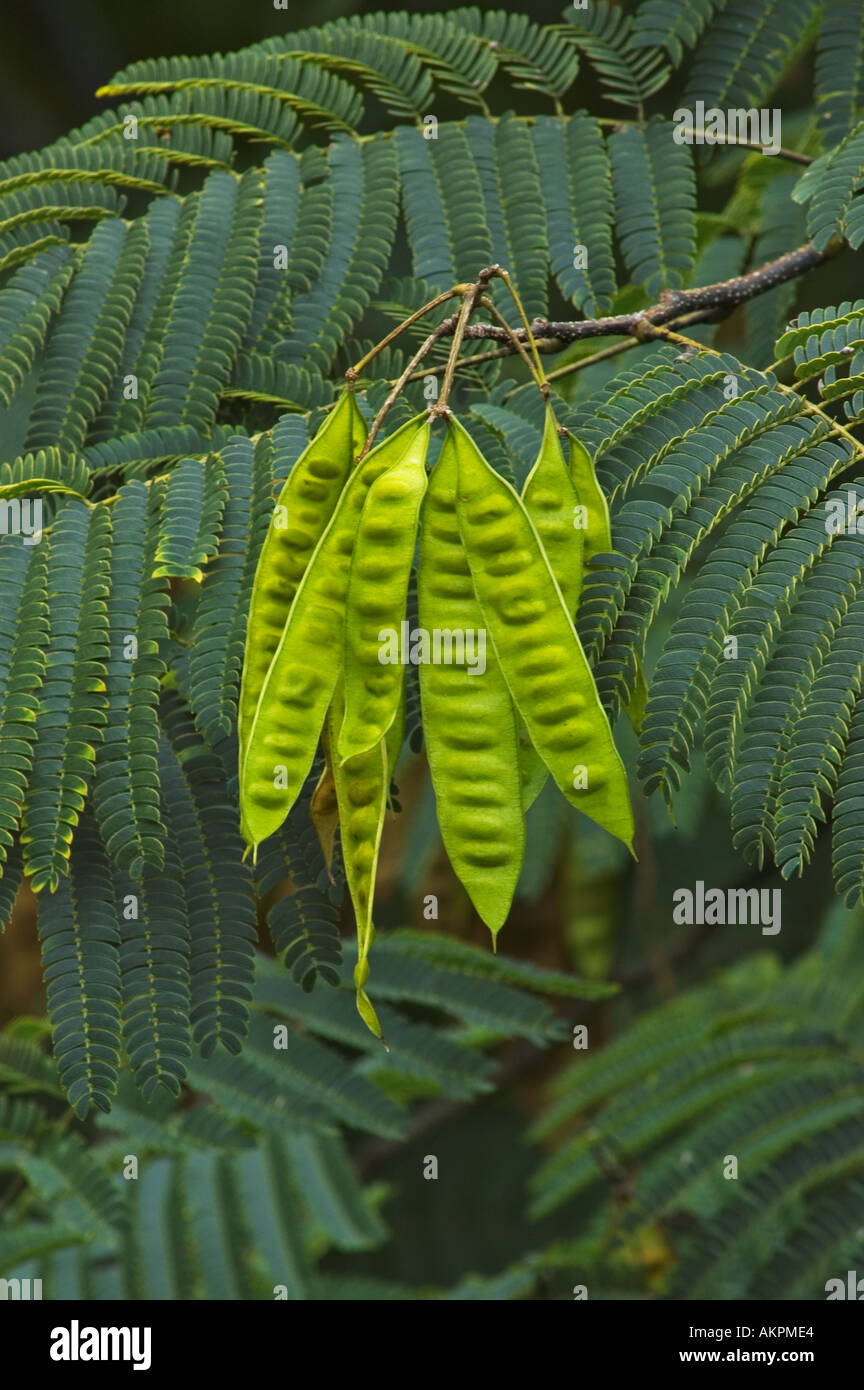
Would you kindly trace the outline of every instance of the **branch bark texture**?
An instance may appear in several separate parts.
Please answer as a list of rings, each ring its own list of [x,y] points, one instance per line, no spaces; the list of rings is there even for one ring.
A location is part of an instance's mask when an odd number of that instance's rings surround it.
[[[685,290],[665,291],[657,304],[634,313],[572,321],[551,321],[537,318],[531,323],[531,331],[541,351],[553,352],[572,342],[602,336],[623,336],[646,340],[664,335],[654,330],[670,327],[684,318],[689,324],[720,319],[731,313],[737,306],[813,269],[827,261],[843,247],[840,240],[819,252],[809,243],[738,277],[709,286]],[[505,350],[516,351],[512,339],[527,342],[525,329],[506,330],[495,324],[473,323],[463,330],[465,339],[496,341]]]

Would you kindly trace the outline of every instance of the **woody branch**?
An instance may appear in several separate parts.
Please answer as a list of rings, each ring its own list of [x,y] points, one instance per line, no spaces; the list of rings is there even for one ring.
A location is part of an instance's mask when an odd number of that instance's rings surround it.
[[[553,352],[572,342],[600,336],[622,336],[645,340],[663,336],[661,329],[685,320],[688,324],[723,319],[739,305],[821,265],[842,249],[844,243],[837,238],[823,251],[818,251],[809,243],[741,276],[709,286],[686,290],[666,290],[655,305],[633,313],[573,321],[553,321],[537,318],[529,326],[539,351]],[[464,339],[491,340],[499,343],[503,352],[517,351],[514,341],[524,343],[529,340],[525,329],[506,329],[496,324],[475,322],[464,328]],[[455,316],[440,326],[444,333],[455,328]]]

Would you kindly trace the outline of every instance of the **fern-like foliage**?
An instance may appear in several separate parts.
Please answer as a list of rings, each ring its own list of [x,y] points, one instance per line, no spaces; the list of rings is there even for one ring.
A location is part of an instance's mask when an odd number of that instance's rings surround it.
[[[647,99],[664,86],[669,77],[670,69],[661,52],[645,43],[646,28],[637,24],[617,6],[603,1],[573,12],[571,22],[560,29],[574,45],[588,57],[596,71],[608,100],[620,105],[641,107]]]
[[[724,8],[726,0],[644,0],[636,12],[634,19],[632,41],[634,47],[665,47],[674,64],[680,64],[686,48],[692,48],[719,11]]]
[[[726,0],[710,27],[704,32],[696,49],[684,100],[687,105],[701,99],[707,107],[758,107],[765,103],[774,90],[801,42],[816,7],[815,0],[757,0],[753,5],[747,0]]]
[[[540,1047],[562,1038],[564,1025],[535,993],[598,996],[610,990],[428,935],[402,931],[383,942],[387,977],[383,1010],[391,1046],[386,1056],[354,1010],[351,961],[336,972],[336,988],[308,995],[276,961],[258,954],[250,1038],[242,1058],[220,1055],[193,1067],[178,1102],[161,1093],[142,1098],[126,1066],[120,1070],[117,1100],[110,1115],[62,1135],[51,1121],[51,1109],[63,1091],[110,1066],[98,1040],[103,1030],[116,1035],[118,982],[105,977],[102,1009],[89,1020],[90,1051],[69,1048],[52,1062],[21,1024],[0,1037],[0,1172],[21,1179],[0,1220],[0,1274],[8,1278],[39,1277],[47,1298],[226,1299],[339,1297],[323,1281],[318,1264],[327,1251],[364,1251],[387,1236],[378,1193],[363,1186],[350,1155],[347,1132],[394,1140],[408,1132],[412,1095],[465,1101],[494,1089],[497,1068],[487,1046],[497,1036],[521,1035]],[[94,910],[82,949],[98,958],[113,941],[106,861],[90,827],[79,887]],[[58,919],[55,979],[64,1001],[78,1005],[71,886],[52,898]]]
[[[549,1106],[535,1130],[538,1139],[558,1135],[553,1154],[543,1160],[534,1181],[533,1204],[538,1215],[573,1200],[595,1211],[598,1239],[581,1251],[593,1296],[616,1247],[634,1250],[647,1234],[664,1253],[662,1283],[654,1289],[674,1298],[744,1299],[824,1298],[827,1278],[842,1277],[859,1247],[864,1194],[860,1178],[864,1125],[861,1094],[862,971],[859,948],[860,916],[836,908],[814,950],[786,969],[771,955],[749,958],[713,981],[645,1014],[607,1047],[568,1068],[553,1082]],[[737,1161],[737,1181],[729,1181],[730,1155]]]
[[[783,8],[764,0],[743,30],[741,5],[650,0],[633,7],[595,5],[555,26],[472,6],[438,15],[370,14],[274,37],[234,54],[135,62],[102,89],[117,104],[47,148],[0,164],[0,500],[9,516],[39,503],[41,531],[6,528],[0,540],[0,919],[8,922],[23,875],[36,893],[59,1069],[77,1114],[110,1105],[124,1051],[145,1094],[177,1094],[198,1054],[236,1054],[249,1024],[251,949],[263,921],[298,986],[334,980],[340,967],[340,847],[325,857],[307,813],[312,787],[251,872],[236,837],[236,712],[251,582],[278,488],[338,392],[340,374],[424,301],[500,261],[539,325],[564,299],[578,315],[605,315],[739,269],[749,254],[773,257],[807,234],[824,250],[860,243],[860,110],[847,7],[825,6],[817,74],[820,99],[836,103],[824,149],[794,186],[792,173],[746,186],[744,232],[760,231],[756,249],[717,213],[724,235],[695,213],[699,164],[674,138],[670,70],[690,50],[692,91],[707,102],[763,100],[815,30],[808,0]],[[590,451],[612,509],[614,554],[595,557],[584,586],[578,624],[607,710],[614,719],[633,695],[652,623],[691,563],[699,569],[658,661],[641,736],[640,778],[671,802],[703,728],[709,770],[730,797],[734,837],[747,857],[799,873],[833,814],[837,889],[850,900],[864,892],[864,845],[858,809],[860,539],[826,531],[825,516],[851,496],[864,394],[860,303],[810,313],[782,332],[795,292],[780,284],[752,314],[759,327],[747,351],[640,344],[624,372],[585,372],[571,392],[564,353],[554,408]],[[540,445],[543,401],[480,351],[457,387],[469,427],[501,475],[520,487]],[[371,420],[425,324],[363,367],[360,404]],[[614,118],[577,110],[579,64],[593,68]],[[423,742],[417,690],[409,684],[408,745]],[[413,384],[384,431],[427,399]],[[496,281],[494,306],[512,327],[521,320]],[[545,881],[535,863],[525,891]]]
[[[864,103],[864,16],[853,0],[825,0],[817,50],[816,81],[824,141],[827,146],[834,145],[854,125]]]
[[[648,293],[654,297],[660,290],[680,286],[693,266],[695,255],[695,180],[687,147],[672,144],[666,122],[651,120],[644,129],[632,127],[611,136],[612,169],[621,248],[634,282],[644,283]]]
[[[0,931],[35,894],[49,1021],[0,1033],[0,1275],[42,1278],[47,1298],[544,1298],[584,1269],[592,1296],[812,1298],[853,1259],[863,1219],[860,910],[864,897],[864,299],[856,298],[854,251],[864,244],[864,29],[856,0],[631,0],[568,8],[557,25],[473,5],[433,14],[369,13],[279,34],[234,53],[136,61],[105,83],[106,110],[47,147],[0,164]],[[374,995],[389,1052],[368,1033],[355,1009],[340,840],[313,805],[323,752],[281,830],[245,861],[237,805],[237,705],[256,561],[282,485],[358,360],[357,403],[370,424],[422,339],[459,301],[443,303],[376,354],[371,349],[425,303],[497,263],[509,272],[548,365],[555,416],[585,445],[610,508],[612,549],[587,564],[576,623],[610,721],[648,692],[634,771],[674,814],[696,756],[728,804],[733,842],[747,862],[799,876],[829,838],[839,910],[812,950],[788,967],[762,955],[642,1016],[553,1083],[533,1190],[535,1212],[578,1216],[580,1234],[452,1288],[406,1288],[322,1259],[377,1249],[387,1235],[385,1193],[361,1180],[363,1147],[410,1139],[415,1101],[470,1102],[495,1088],[498,1044],[569,1043],[567,1027],[540,995],[602,1001],[616,991],[427,933],[379,931]],[[451,402],[494,469],[521,489],[543,439],[545,401],[500,341],[465,340]],[[669,342],[646,309],[696,286],[721,284],[808,242],[849,281],[832,306],[775,273],[730,324],[678,322]],[[786,121],[779,157],[676,143],[677,108],[770,106],[791,70],[814,92],[803,119]],[[575,819],[549,784],[531,807],[518,900],[542,902]],[[405,743],[389,801],[397,815],[424,735],[415,667],[407,671]],[[446,363],[445,336],[383,422],[383,437],[429,402]],[[522,316],[496,278],[471,322],[484,334],[520,328]],[[435,809],[427,788],[412,835],[432,841]],[[634,1252],[648,1247],[658,1271],[647,1288]],[[723,1178],[727,1153],[740,1162],[738,1183]]]
[[[824,250],[835,236],[845,238],[853,248],[859,247],[864,239],[864,199],[860,196],[861,167],[864,156],[864,122],[860,122],[831,150],[820,158],[806,171],[793,195],[796,201],[807,202],[807,230],[817,249]]]

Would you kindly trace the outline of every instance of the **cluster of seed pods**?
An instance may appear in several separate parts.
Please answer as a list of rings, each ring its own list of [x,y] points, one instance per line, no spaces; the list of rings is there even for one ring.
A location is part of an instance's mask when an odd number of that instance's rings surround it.
[[[374,930],[372,912],[377,863],[393,767],[402,747],[405,665],[382,659],[382,633],[402,629],[415,550],[420,627],[428,634],[484,634],[484,663],[470,665],[465,642],[441,661],[425,660],[418,665],[424,733],[443,842],[455,872],[495,938],[508,915],[526,847],[524,816],[549,774],[571,803],[632,848],[633,822],[626,774],[573,621],[579,598],[584,557],[611,548],[607,508],[586,451],[570,436],[568,460],[549,404],[540,452],[520,495],[487,463],[466,429],[448,412],[438,461],[426,476],[431,427],[428,414],[415,417],[360,459],[366,429],[351,390],[347,390],[295,465],[281,493],[257,568],[250,610],[239,713],[241,818],[244,835],[254,849],[279,828],[299,796],[322,740],[337,807],[346,875],[358,929],[357,1006],[368,1027],[380,1038],[380,1024],[365,989]]]

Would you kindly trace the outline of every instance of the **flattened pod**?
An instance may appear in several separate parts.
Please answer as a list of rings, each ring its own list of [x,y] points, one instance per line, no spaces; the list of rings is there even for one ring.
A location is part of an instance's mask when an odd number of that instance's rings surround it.
[[[611,526],[607,499],[598,482],[590,454],[576,437],[569,434],[569,470],[570,478],[577,495],[575,502],[585,508],[583,560],[587,563],[595,554],[612,552]]]
[[[322,732],[322,743],[325,754],[325,764],[310,803],[310,816],[315,826],[328,872],[331,868],[336,830],[339,818],[334,771],[330,743],[330,734],[334,721],[332,704]],[[404,740],[405,718],[405,700],[401,697],[397,714],[385,738],[388,782],[388,806],[390,803],[389,788]],[[344,693],[338,688],[333,700],[338,702],[338,719],[342,719],[344,711]]]
[[[626,776],[586,658],[535,531],[518,495],[485,461],[466,431],[455,420],[452,425],[458,453],[457,516],[475,587],[505,678],[533,743],[568,800],[632,848],[633,819]]]
[[[338,823],[338,811],[328,732],[329,724],[328,720],[322,733],[322,742],[325,754],[325,763],[310,802],[310,818],[314,824],[328,873],[331,869],[335,840],[335,833]]]
[[[462,639],[472,633],[475,671],[467,664],[420,663],[419,673],[424,732],[442,838],[451,863],[483,921],[495,936],[507,918],[524,856],[525,831],[520,798],[519,757],[516,714],[477,601],[456,518],[457,464],[452,426],[449,430],[431,475],[422,510],[418,575],[418,605],[421,630]],[[485,652],[485,671],[479,673],[480,632]]]
[[[641,661],[637,657],[634,688],[629,703],[626,708],[626,714],[635,732],[639,734],[642,728],[648,700],[648,688]]]
[[[392,780],[401,752],[405,735],[406,716],[405,693],[405,671],[403,666],[401,670],[398,704],[396,715],[385,737],[388,765],[388,777]]]
[[[583,561],[588,562],[594,555],[608,553],[613,549],[610,518],[607,500],[598,481],[590,454],[576,437],[569,434],[569,474],[577,495],[577,503],[585,509]],[[637,656],[634,687],[626,713],[635,731],[640,733],[648,696],[647,686],[641,662]]]
[[[426,423],[423,415],[405,424],[369,454],[350,476],[332,517],[304,573],[261,693],[249,735],[247,754],[241,767],[240,796],[242,827],[248,841],[255,846],[277,830],[296,801],[312,762],[328,707],[342,667],[345,605],[351,557],[357,525],[368,490],[377,477],[402,457]]]
[[[345,392],[296,462],[279,495],[256,568],[247,625],[245,653],[238,714],[241,765],[245,757],[249,731],[272,658],[275,653],[296,591],[310,558],[331,517],[354,462],[365,442],[366,428],[352,391]]]
[[[354,974],[358,1012],[376,1037],[383,1038],[380,1023],[364,988],[369,976],[368,956],[374,935],[372,912],[378,858],[389,787],[389,776],[386,743],[382,737],[370,750],[341,763],[334,759],[333,768],[343,857],[347,882],[355,914],[358,940],[358,959]],[[344,709],[344,689],[341,679],[331,704],[328,720],[331,746],[342,721]]]
[[[539,536],[569,614],[575,616],[582,586],[583,553],[586,531],[575,524],[578,519],[576,511],[580,498],[569,474],[552,408],[547,403],[543,436],[539,455],[525,481],[522,492],[523,505]]]
[[[369,489],[356,536],[348,584],[345,630],[345,713],[336,748],[340,760],[365,752],[386,735],[395,720],[401,699],[405,668],[398,659],[400,627],[406,612],[410,575],[416,544],[419,509],[426,487],[425,460],[429,442],[428,425],[416,438],[402,460],[377,479]],[[396,660],[382,662],[381,656],[394,656],[383,644],[391,633]]]
[[[536,800],[545,785],[549,774],[546,765],[531,742],[523,721],[519,717],[519,766],[521,790],[521,803],[523,814],[527,812]]]
[[[568,613],[575,618],[582,584],[582,555],[585,530],[576,525],[579,499],[568,472],[552,407],[547,403],[541,448],[536,461],[525,481],[522,492],[523,505],[539,536],[551,568],[560,588]],[[521,741],[520,758],[523,809],[528,810],[545,783],[548,772],[544,763],[525,736]]]

